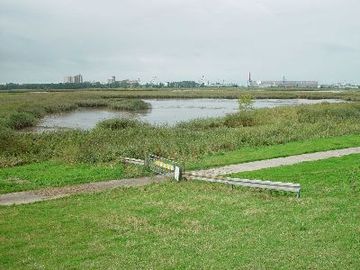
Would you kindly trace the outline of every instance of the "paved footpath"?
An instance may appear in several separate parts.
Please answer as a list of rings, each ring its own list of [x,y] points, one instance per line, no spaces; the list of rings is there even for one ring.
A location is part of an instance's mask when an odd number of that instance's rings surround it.
[[[273,158],[273,159],[257,161],[239,164],[230,165],[222,167],[196,171],[190,172],[193,175],[203,175],[214,176],[223,175],[240,172],[260,170],[261,169],[276,167],[288,165],[292,165],[298,163],[309,161],[313,161],[331,158],[334,157],[339,157],[352,154],[356,154],[360,153],[360,147],[352,147],[354,148],[349,148],[337,150],[332,150],[328,151],[311,153],[292,156],[280,158]]]
[[[55,199],[70,196],[75,194],[97,192],[113,189],[119,187],[129,187],[142,186],[147,185],[153,183],[159,183],[167,180],[167,177],[163,176],[155,176],[153,177],[147,177],[132,179],[126,179],[97,182],[75,185],[68,186],[56,188],[50,188],[38,190],[10,193],[0,195],[0,205],[26,204],[35,202]]]
[[[134,179],[125,179],[91,183],[55,188],[49,188],[40,190],[30,191],[11,193],[0,195],[0,205],[26,204],[41,201],[55,199],[69,196],[75,194],[95,192],[98,192],[119,187],[126,187],[139,186],[166,181],[169,177],[161,176],[156,176],[154,177],[146,177]],[[188,172],[194,175],[198,175],[215,176],[247,171],[252,171],[261,169],[295,164],[307,161],[312,161],[337,157],[353,154],[360,153],[360,147],[354,147],[345,149],[335,150],[285,157],[239,164],[231,165],[217,168]]]

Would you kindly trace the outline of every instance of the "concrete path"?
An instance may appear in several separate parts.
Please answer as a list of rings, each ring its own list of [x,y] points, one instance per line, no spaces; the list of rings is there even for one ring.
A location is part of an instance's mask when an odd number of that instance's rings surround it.
[[[94,192],[98,192],[119,187],[124,187],[141,186],[153,183],[157,183],[165,181],[169,178],[165,176],[157,176],[153,177],[146,177],[134,179],[125,179],[91,183],[55,188],[51,188],[39,190],[11,193],[0,195],[0,205],[24,204],[47,200],[55,199],[69,196],[74,194]],[[193,176],[215,176],[247,171],[252,171],[261,169],[286,165],[290,165],[307,161],[312,161],[337,157],[353,154],[360,153],[360,147],[359,147],[321,152],[285,157],[239,164],[231,165],[212,169],[187,172]]]
[[[349,148],[337,150],[333,150],[292,156],[280,158],[277,158],[266,160],[257,161],[246,163],[230,165],[222,167],[204,170],[193,171],[188,173],[195,175],[201,175],[214,176],[223,175],[240,172],[251,171],[267,168],[277,167],[286,165],[290,165],[307,161],[313,161],[331,158],[334,157],[339,157],[352,154],[360,154],[360,147],[352,147],[354,148]]]
[[[0,195],[0,205],[12,205],[25,204],[54,199],[66,197],[75,194],[95,192],[103,191],[119,187],[130,187],[147,185],[153,183],[157,183],[161,182],[166,181],[167,177],[163,176],[156,176],[152,177],[146,177],[134,179],[128,179],[114,180],[101,182],[89,183],[77,185],[68,186],[56,188],[50,188],[39,190],[19,192],[4,194]]]

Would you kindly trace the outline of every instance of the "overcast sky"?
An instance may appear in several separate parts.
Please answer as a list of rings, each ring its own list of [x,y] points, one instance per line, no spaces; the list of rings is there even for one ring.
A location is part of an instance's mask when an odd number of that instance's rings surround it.
[[[221,80],[245,83],[248,71],[252,72],[254,80],[281,79],[283,75],[289,80],[318,80],[322,82],[346,82],[360,83],[360,0],[354,0],[151,0],[71,0],[0,0],[0,83],[13,82],[61,82],[64,76],[81,73],[86,81],[104,81],[114,74],[117,79],[141,79],[143,83],[157,76],[159,81],[198,80],[204,75],[206,79],[212,81]]]

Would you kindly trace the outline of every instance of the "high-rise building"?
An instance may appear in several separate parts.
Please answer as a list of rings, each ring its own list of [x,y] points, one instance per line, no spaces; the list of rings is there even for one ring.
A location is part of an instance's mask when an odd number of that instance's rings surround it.
[[[77,74],[79,75],[75,75],[74,78],[74,83],[83,83],[83,78],[81,74]]]
[[[71,76],[68,76],[64,77],[64,83],[73,83],[73,77]]]
[[[272,88],[270,87],[279,88],[318,88],[318,81],[287,81],[284,75],[283,78],[281,81],[272,80],[268,81],[260,81],[262,80],[257,81],[253,81],[251,77],[251,73],[249,73],[248,79],[247,83],[248,87],[263,88]]]
[[[83,83],[83,78],[81,74],[77,74],[79,75],[72,76],[68,76],[64,77],[64,83]]]

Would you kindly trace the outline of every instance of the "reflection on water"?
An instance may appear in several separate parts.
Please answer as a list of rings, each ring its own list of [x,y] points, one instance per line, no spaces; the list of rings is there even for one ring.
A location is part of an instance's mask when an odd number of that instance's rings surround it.
[[[97,123],[104,120],[114,118],[119,118],[136,119],[154,124],[166,124],[173,125],[181,121],[186,121],[198,118],[203,118],[223,116],[229,113],[237,112],[238,106],[237,100],[223,99],[167,99],[155,100],[143,100],[151,104],[151,110],[144,112],[127,112],[111,111],[103,109],[82,109],[72,112],[46,116],[35,129],[37,131],[74,128],[81,129],[90,129],[96,126]],[[339,100],[330,99],[326,100],[285,99],[268,99],[264,100],[256,100],[254,104],[254,108],[269,108],[278,106],[307,104],[313,104],[323,102],[343,102]]]

